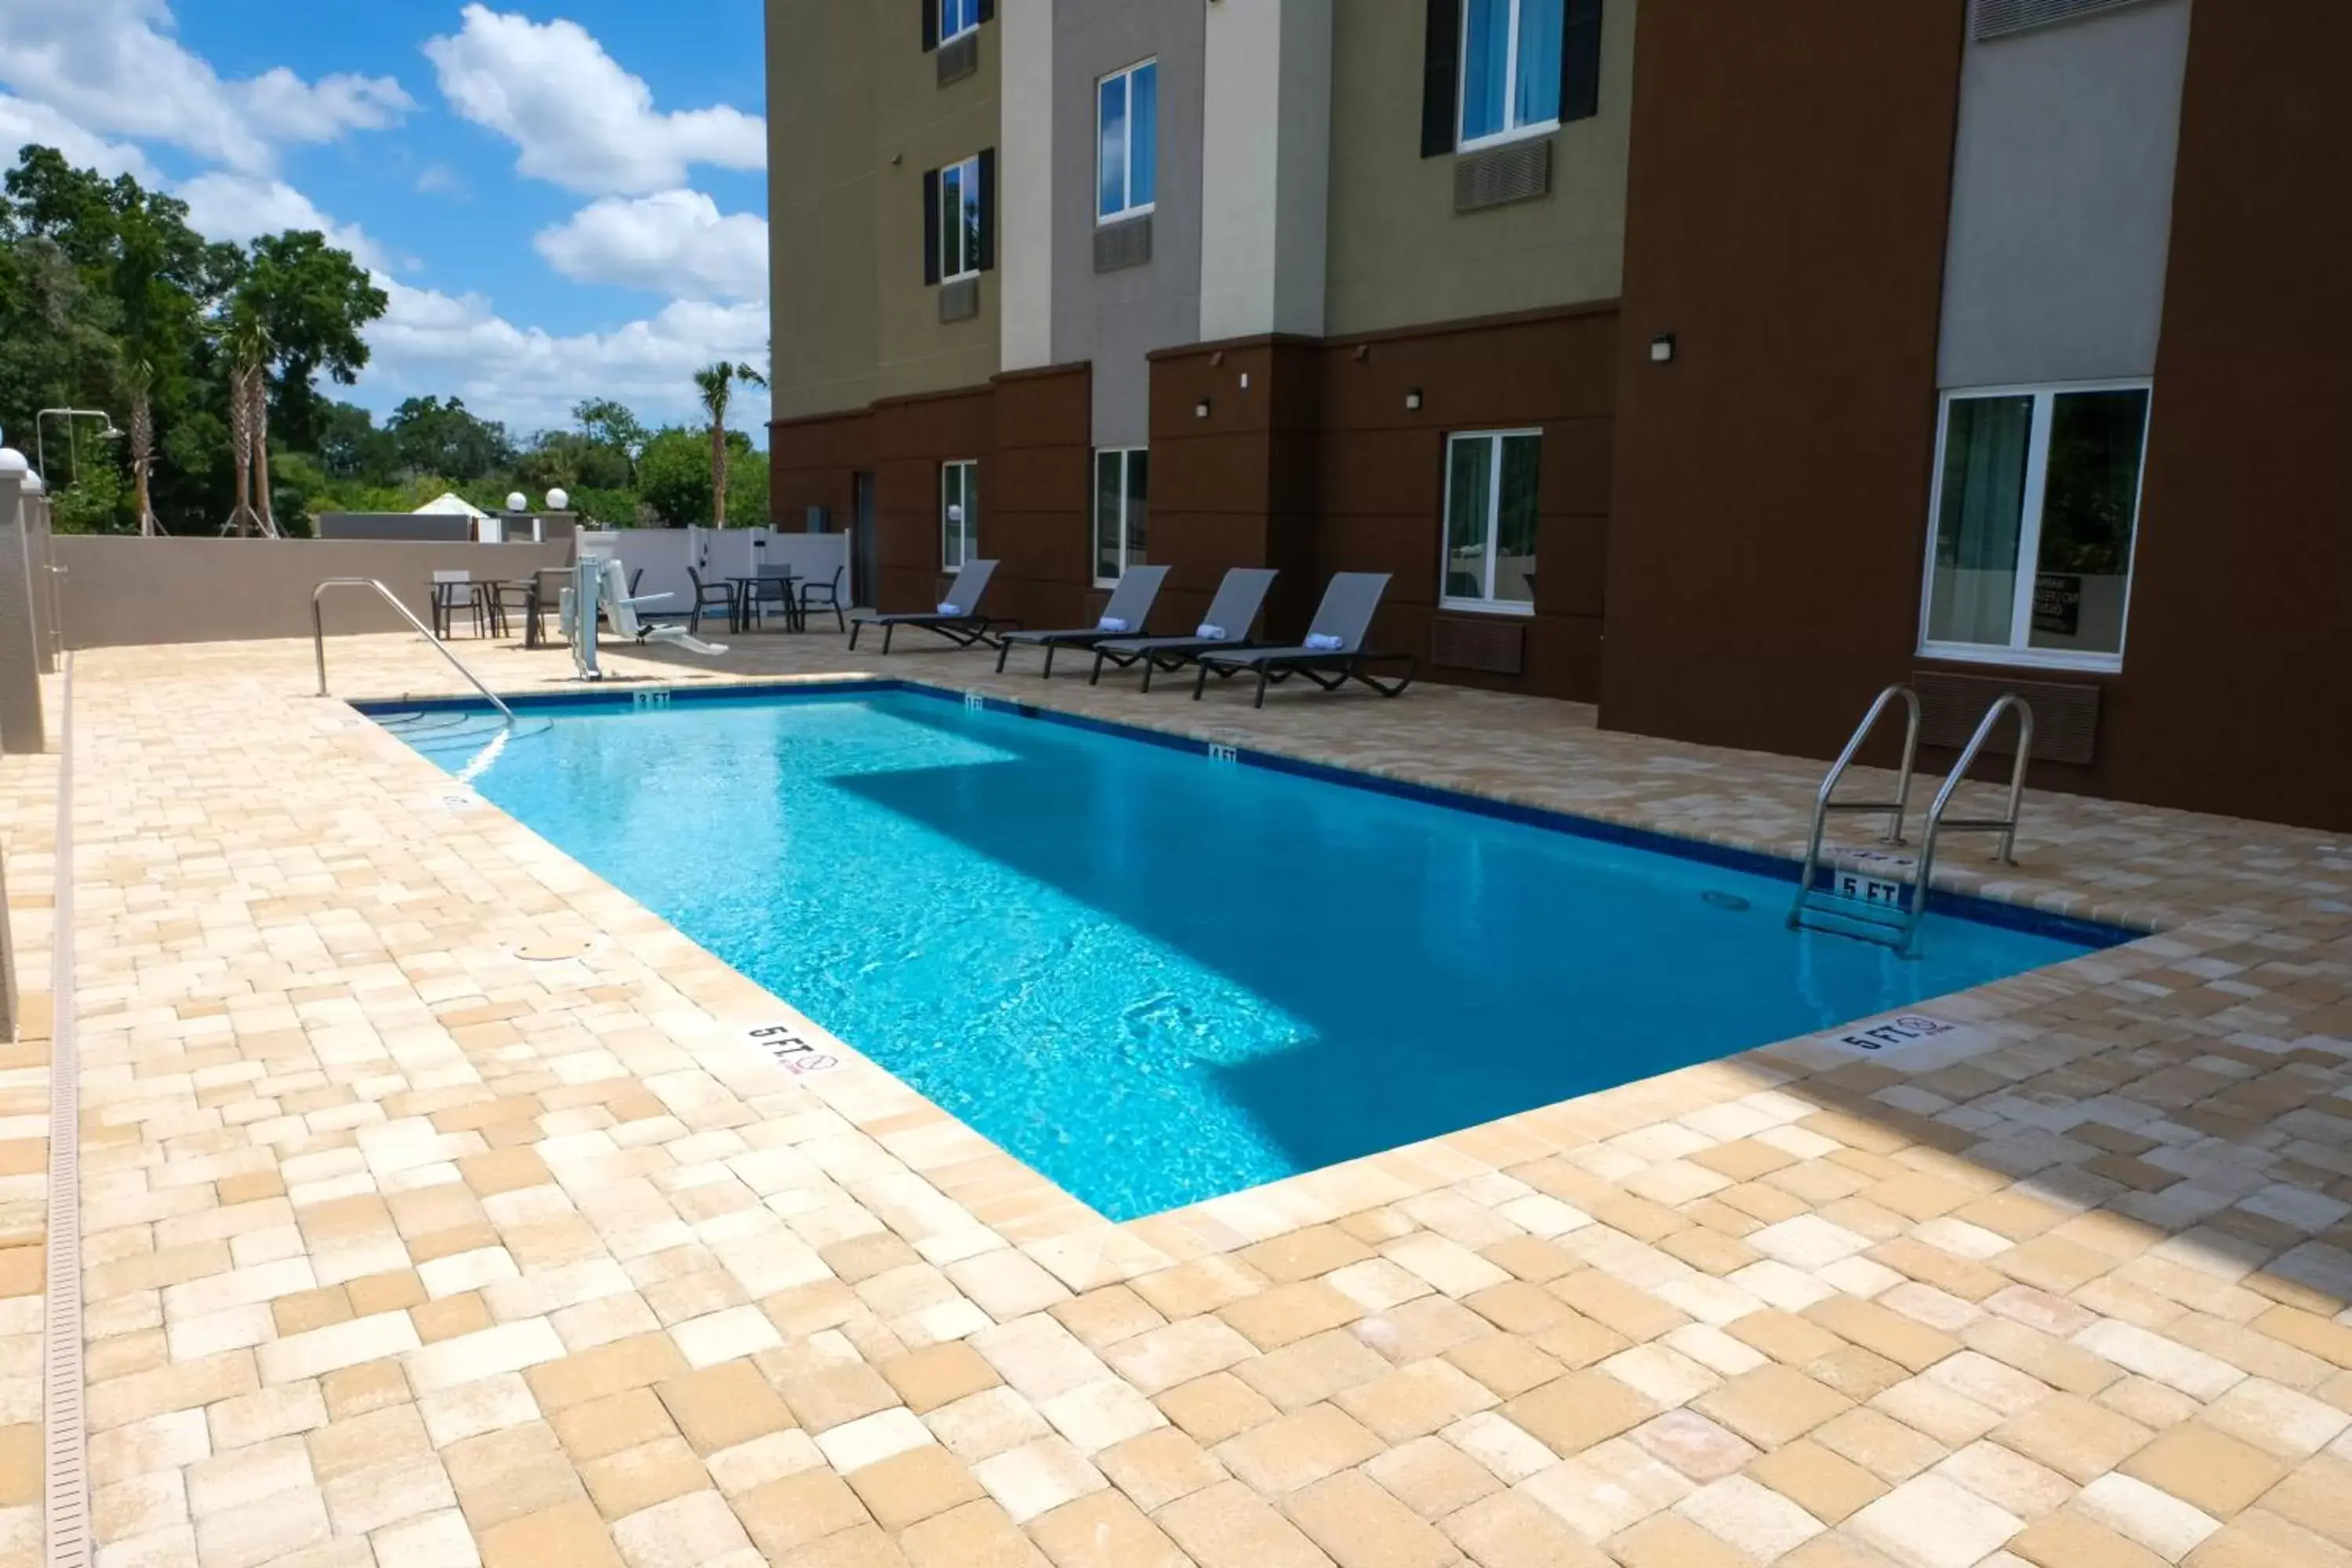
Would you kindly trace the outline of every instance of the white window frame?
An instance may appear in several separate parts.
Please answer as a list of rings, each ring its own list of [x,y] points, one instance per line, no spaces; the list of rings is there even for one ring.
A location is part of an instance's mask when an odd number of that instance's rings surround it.
[[[1092,201],[1097,226],[1125,222],[1156,211],[1157,178],[1153,201],[1139,204],[1132,201],[1134,167],[1135,123],[1132,78],[1144,67],[1157,68],[1156,55],[1132,63],[1097,79],[1096,100],[1096,177]],[[1122,79],[1128,80],[1127,130],[1123,155],[1126,161],[1124,188],[1128,204],[1116,212],[1106,214],[1101,211],[1101,191],[1104,159],[1102,114],[1104,100],[1110,84]],[[1155,123],[1155,151],[1159,141]],[[1155,120],[1158,100],[1155,94]]]
[[[939,41],[941,46],[956,41],[970,34],[977,32],[981,25],[979,0],[940,0],[940,36]],[[949,30],[947,23],[950,7],[969,8],[971,19],[968,24],[952,31]]]
[[[1491,595],[1495,580],[1499,536],[1499,515],[1502,500],[1502,443],[1513,437],[1534,437],[1540,447],[1543,432],[1540,427],[1461,431],[1449,434],[1444,449],[1444,487],[1440,529],[1439,595],[1441,608],[1531,616],[1535,614],[1533,602],[1505,601],[1489,597],[1461,597],[1445,593],[1452,564],[1452,478],[1455,445],[1473,441],[1488,444],[1492,452],[1492,479],[1486,510],[1484,584]]]
[[[1457,108],[1455,129],[1457,151],[1473,151],[1546,135],[1559,130],[1562,122],[1557,113],[1546,121],[1520,125],[1505,124],[1504,129],[1471,139],[1466,130],[1469,92],[1467,75],[1471,61],[1469,40],[1471,7],[1466,2],[1461,5],[1462,22],[1457,46],[1456,82]],[[1503,112],[1507,122],[1517,94],[1521,7],[1525,0],[1507,0],[1508,11]],[[1563,101],[1566,83],[1560,84]]]
[[[1940,660],[2022,668],[2113,673],[2121,670],[2126,648],[2154,408],[2152,380],[2134,378],[1952,388],[1939,394],[1934,467],[1918,610],[1917,655]],[[2123,614],[2116,652],[2110,654],[2031,647],[2032,603],[2039,577],[2042,526],[2047,490],[2049,449],[2055,398],[2073,394],[2141,390],[2149,394],[2135,490],[2131,535],[2126,561]],[[1930,635],[1939,531],[1942,518],[1951,410],[1954,402],[2030,396],[2034,399],[2020,523],[2018,561],[2011,618],[2011,641],[2007,646],[1935,641]]]
[[[945,460],[940,466],[940,510],[942,570],[956,571],[970,561],[977,543],[974,498],[979,474],[978,458]],[[966,511],[961,522],[951,521],[948,514],[950,501],[948,489],[950,479],[961,471],[962,475],[961,502]],[[947,548],[951,528],[959,537],[963,550],[962,560],[950,560]]]
[[[1102,458],[1116,456],[1122,459],[1118,489],[1120,510],[1118,531],[1118,574],[1107,577],[1096,574],[1092,580],[1097,588],[1115,588],[1133,563],[1129,558],[1129,534],[1127,509],[1129,493],[1128,483],[1129,468],[1134,454],[1150,452],[1148,445],[1095,448],[1090,460],[1089,485],[1094,496],[1090,537],[1088,542],[1090,561],[1098,564],[1102,518],[1100,512],[1102,494],[1099,477]]]
[[[976,154],[940,169],[940,283],[950,284],[978,277],[981,271],[976,245],[971,256],[959,256],[969,237],[961,220],[966,190],[978,192],[981,179],[981,160]],[[952,207],[953,222],[947,196],[950,174],[955,174],[958,199]],[[964,264],[960,269],[950,266],[950,258],[960,258]],[[984,192],[973,199],[984,202]]]

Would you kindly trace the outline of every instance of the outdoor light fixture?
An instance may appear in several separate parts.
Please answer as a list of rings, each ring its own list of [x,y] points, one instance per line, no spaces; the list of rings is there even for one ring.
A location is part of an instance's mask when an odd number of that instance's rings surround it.
[[[1194,411],[1196,418],[1204,420],[1210,417],[1212,405],[1209,399],[1203,398],[1197,403]]]
[[[528,509],[528,500],[524,493],[518,491],[509,493],[506,500],[506,510],[510,512],[521,512]]]
[[[1423,396],[1422,390],[1417,387],[1408,391],[1405,397],[1405,405],[1408,410],[1418,411],[1423,407]]]
[[[549,489],[545,498],[545,505],[550,511],[563,511],[568,510],[570,499],[566,491],[560,488]]]
[[[1653,363],[1664,363],[1672,362],[1675,358],[1677,345],[1675,334],[1672,332],[1664,332],[1655,336],[1651,340],[1649,356]]]

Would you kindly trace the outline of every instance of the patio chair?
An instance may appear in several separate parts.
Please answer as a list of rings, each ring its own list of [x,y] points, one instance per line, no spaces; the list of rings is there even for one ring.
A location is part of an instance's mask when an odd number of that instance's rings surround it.
[[[1169,570],[1165,565],[1142,565],[1130,567],[1118,584],[1097,626],[1061,630],[1019,630],[1004,633],[999,639],[998,672],[1003,672],[1011,647],[1015,642],[1043,647],[1045,652],[1043,678],[1050,679],[1055,652],[1060,647],[1090,648],[1102,642],[1143,631]]]
[[[810,580],[803,580],[799,587],[801,620],[803,626],[810,608],[828,609],[836,615],[837,629],[846,630],[845,605],[842,595],[846,566],[837,567],[830,582],[822,584]]]
[[[1409,655],[1383,655],[1368,652],[1362,645],[1391,576],[1387,574],[1343,573],[1332,576],[1303,645],[1200,654],[1194,697],[1200,699],[1212,672],[1222,679],[1254,669],[1258,677],[1255,706],[1262,708],[1266,688],[1300,674],[1324,691],[1336,690],[1351,679],[1366,685],[1385,698],[1395,698],[1409,687],[1417,672],[1417,659]],[[1365,665],[1400,664],[1406,667],[1402,678],[1386,681],[1365,672]]]
[[[1266,595],[1277,572],[1263,568],[1229,568],[1199,628],[1193,635],[1109,639],[1095,644],[1096,659],[1089,684],[1098,683],[1106,660],[1120,669],[1143,665],[1142,690],[1149,691],[1154,669],[1175,671],[1203,652],[1248,648]]]
[[[469,571],[459,569],[435,569],[431,574],[431,606],[436,635],[447,641],[453,633],[455,614],[462,608],[470,614],[476,637],[485,636],[485,597],[482,584],[475,583]]]
[[[745,592],[740,606],[740,619],[746,631],[762,625],[764,610],[772,606],[782,612],[788,631],[802,630],[795,581],[788,566],[763,566],[757,568],[755,577],[743,585]]]
[[[726,612],[730,631],[739,625],[740,613],[735,587],[729,582],[706,583],[698,568],[688,565],[688,573],[697,595],[689,617],[689,631],[698,634],[700,622],[707,610],[716,608]]]
[[[855,651],[861,628],[877,625],[883,627],[883,654],[888,654],[894,630],[902,626],[933,632],[961,647],[992,642],[991,628],[998,626],[1015,626],[1018,622],[992,619],[982,613],[982,606],[998,563],[992,560],[968,561],[957,574],[937,612],[857,616],[850,617],[850,649]]]

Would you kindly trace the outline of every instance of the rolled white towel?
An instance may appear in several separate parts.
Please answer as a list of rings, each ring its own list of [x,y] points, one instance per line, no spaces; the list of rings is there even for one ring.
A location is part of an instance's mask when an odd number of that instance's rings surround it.
[[[1106,616],[1098,620],[1097,630],[1115,633],[1128,633],[1131,628],[1129,622],[1122,618]]]
[[[1327,634],[1311,634],[1306,638],[1305,647],[1315,651],[1339,651],[1344,647],[1343,638]]]
[[[1216,625],[1204,623],[1197,627],[1197,636],[1203,640],[1215,641],[1227,640],[1228,634],[1224,628]]]
[[[963,613],[961,607],[951,603],[941,602],[937,607],[939,615],[949,616],[961,616]]]

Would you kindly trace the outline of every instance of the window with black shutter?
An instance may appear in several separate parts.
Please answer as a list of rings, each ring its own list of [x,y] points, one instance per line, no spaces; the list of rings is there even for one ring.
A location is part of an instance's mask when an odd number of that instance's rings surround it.
[[[975,269],[982,271],[992,270],[995,265],[997,207],[996,150],[989,147],[977,155],[976,169],[979,190]]]
[[[936,285],[941,281],[941,176],[940,169],[927,171],[923,178],[924,235],[924,273],[926,285]]]
[[[1461,30],[1461,0],[1428,0],[1422,154],[1424,158],[1450,154],[1456,146]]]
[[[1601,54],[1602,29],[1602,0],[1567,0],[1562,47],[1560,120],[1564,122],[1595,117],[1599,111]]]

